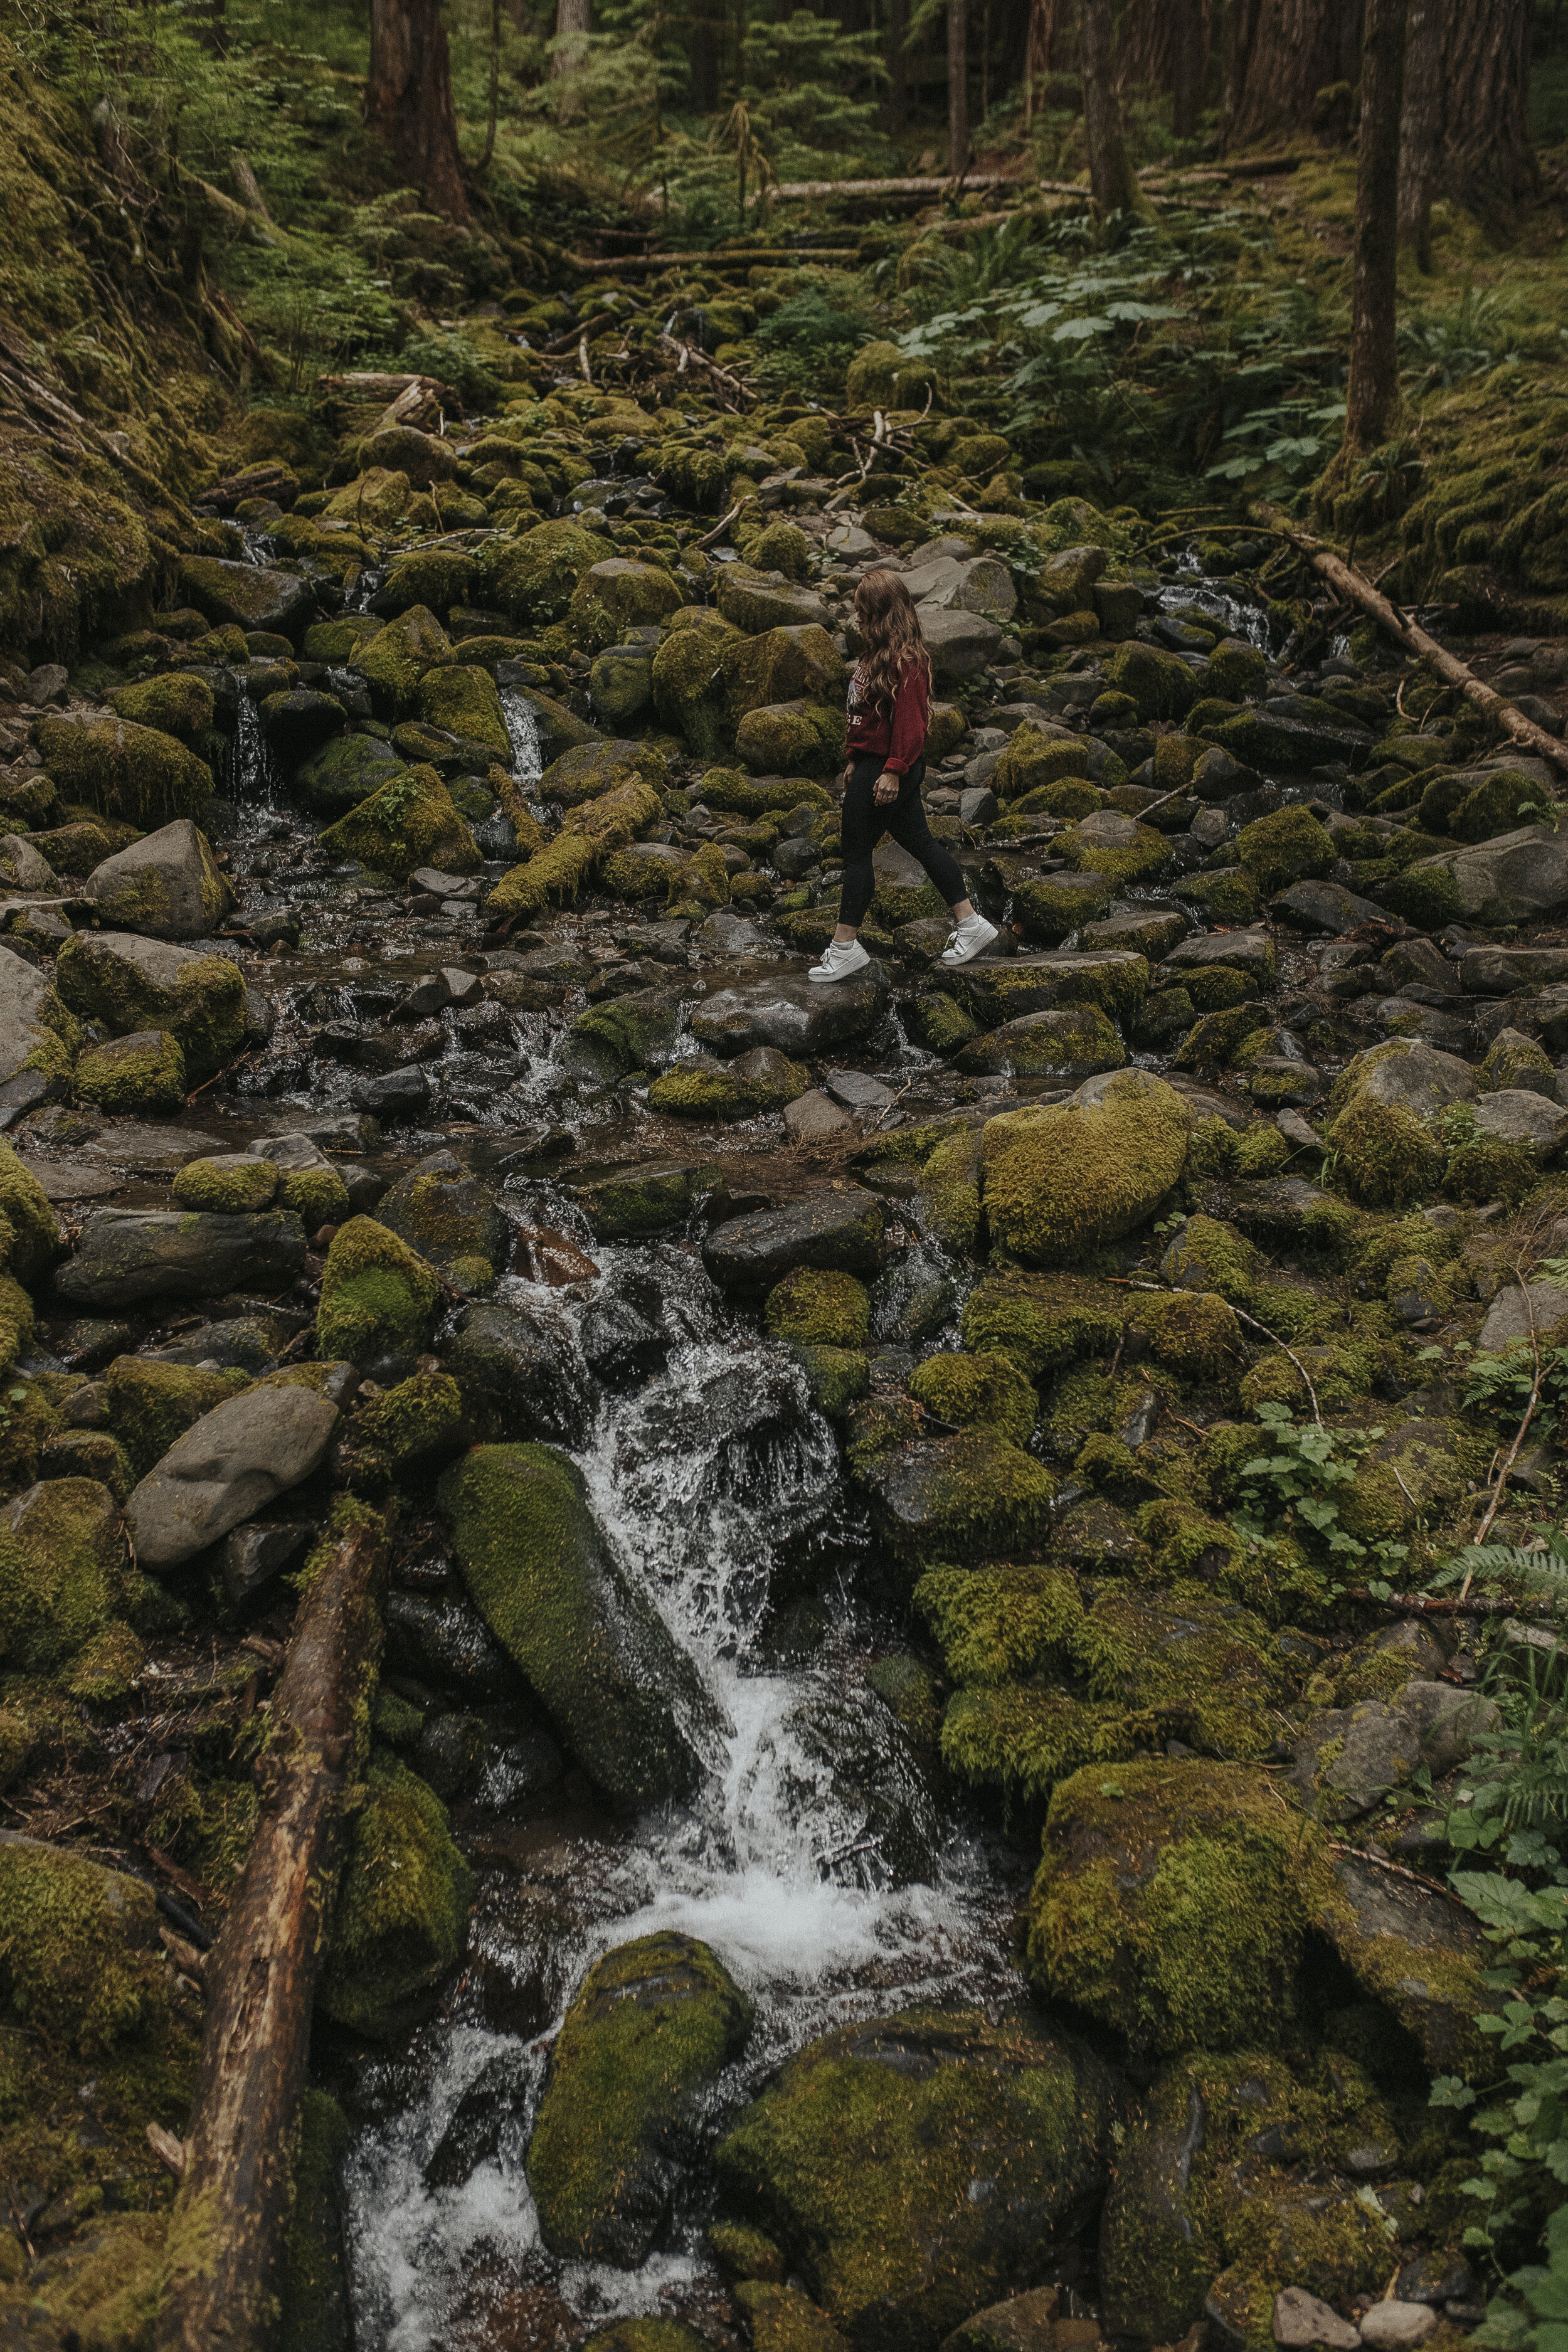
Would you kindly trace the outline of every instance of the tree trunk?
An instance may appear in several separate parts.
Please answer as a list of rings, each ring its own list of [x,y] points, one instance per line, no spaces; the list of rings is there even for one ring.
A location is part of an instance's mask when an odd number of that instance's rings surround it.
[[[447,44],[437,0],[371,0],[370,64],[363,105],[363,122],[386,148],[400,173],[422,192],[432,207],[458,224],[467,225],[469,212],[461,179]]]
[[[1399,405],[1396,345],[1396,237],[1401,121],[1407,0],[1367,0],[1363,57],[1351,350],[1344,442],[1335,466],[1345,478],[1352,463],[1389,438]]]
[[[1360,11],[1357,0],[1233,0],[1227,37],[1226,84],[1227,143],[1245,146],[1283,131],[1304,130],[1313,125],[1320,91],[1355,78],[1353,36]]]
[[[314,1996],[347,1844],[348,1793],[356,1768],[356,1721],[374,1682],[383,1633],[378,1601],[388,1530],[380,1517],[363,1511],[352,1530],[331,1546],[300,1601],[287,1659],[272,1701],[260,1813],[251,1851],[206,1970],[207,2009],[185,2169],[169,2233],[155,2338],[159,2352],[268,2352],[275,2345],[300,2108],[305,2083]]]
[[[1119,211],[1149,209],[1127,157],[1114,82],[1111,30],[1111,0],[1080,0],[1079,20],[1081,65],[1091,197],[1095,215],[1101,221]]]
[[[1445,0],[1410,0],[1406,34],[1397,226],[1400,246],[1413,247],[1420,271],[1431,270],[1431,207],[1437,186],[1443,150],[1446,107]]]
[[[580,70],[586,58],[588,36],[591,30],[591,0],[558,0],[556,20],[556,39],[551,72],[554,78]]]
[[[1201,109],[1209,44],[1207,0],[1133,0],[1121,17],[1117,38],[1116,84],[1119,90],[1141,85],[1171,91],[1173,99],[1176,136],[1192,137]]]
[[[947,0],[949,173],[955,176],[966,171],[969,159],[970,135],[967,79],[966,0]]]
[[[1030,0],[1026,43],[1025,74],[1025,126],[1030,125],[1050,68],[1051,48],[1056,29],[1057,0]]]
[[[1537,190],[1538,178],[1528,119],[1531,0],[1448,0],[1444,69],[1447,90],[1447,140],[1442,182],[1446,193],[1469,207],[1493,230],[1507,230],[1519,205]]]
[[[1191,139],[1196,135],[1206,88],[1211,29],[1205,0],[1173,0],[1171,11],[1174,28],[1172,81],[1173,134],[1180,139]]]
[[[895,131],[903,130],[907,112],[908,58],[905,45],[908,29],[908,0],[889,0],[888,32],[888,60],[889,80],[885,111],[888,130]]]

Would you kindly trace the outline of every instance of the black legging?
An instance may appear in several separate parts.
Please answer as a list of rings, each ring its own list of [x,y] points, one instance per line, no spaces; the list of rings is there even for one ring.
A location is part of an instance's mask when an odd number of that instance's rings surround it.
[[[874,787],[884,768],[879,755],[867,754],[854,761],[843,803],[842,840],[844,859],[839,920],[843,926],[859,929],[874,894],[873,851],[886,834],[919,861],[951,908],[969,896],[961,868],[950,853],[930,832],[920,790],[926,768],[923,758],[917,761],[904,777],[896,803],[878,806],[873,800]]]

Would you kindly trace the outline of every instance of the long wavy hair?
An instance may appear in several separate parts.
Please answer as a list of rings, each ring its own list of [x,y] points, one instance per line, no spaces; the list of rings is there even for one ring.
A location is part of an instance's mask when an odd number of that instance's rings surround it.
[[[932,675],[930,655],[923,639],[917,610],[900,577],[888,570],[877,569],[864,572],[856,590],[855,609],[863,647],[857,671],[858,697],[883,717],[891,717],[900,683],[911,668],[922,670],[929,685]]]

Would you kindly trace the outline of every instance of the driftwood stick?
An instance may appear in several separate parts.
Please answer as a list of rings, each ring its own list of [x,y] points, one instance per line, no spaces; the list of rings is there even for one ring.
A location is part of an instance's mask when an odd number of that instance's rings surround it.
[[[249,1856],[205,1975],[208,2006],[184,2177],[167,2241],[155,2338],[157,2352],[272,2352],[276,2343],[292,2175],[315,1993],[346,1849],[349,1792],[357,1768],[356,1725],[376,1671],[382,1638],[379,1594],[387,1550],[387,1522],[363,1508],[317,1553],[272,1704],[269,1745],[260,1764],[261,1811]]]
[[[1533,722],[1412,621],[1408,621],[1365,577],[1270,503],[1258,499],[1248,510],[1255,522],[1279,531],[1309,557],[1314,566],[1340,593],[1375,619],[1407,651],[1428,661],[1443,678],[1464,693],[1521,744],[1562,770],[1568,770],[1568,745]]]

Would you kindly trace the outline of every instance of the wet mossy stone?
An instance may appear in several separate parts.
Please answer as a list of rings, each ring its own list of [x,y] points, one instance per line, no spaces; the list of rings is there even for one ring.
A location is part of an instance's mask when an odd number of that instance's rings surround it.
[[[470,1297],[489,1288],[510,1263],[512,1231],[492,1187],[483,1178],[468,1171],[453,1155],[443,1151],[398,1180],[377,1204],[377,1221],[402,1239],[452,1286]]]
[[[708,2339],[685,2324],[673,2318],[644,2317],[621,2317],[593,2335],[584,2344],[582,2352],[709,2352]]]
[[[482,543],[479,562],[476,591],[483,602],[529,630],[565,618],[580,578],[595,565],[615,554],[614,546],[573,520],[544,521],[511,539],[497,534]]]
[[[1079,872],[1018,879],[1012,891],[1014,915],[1027,938],[1055,945],[1077,931],[1082,925],[1105,913],[1120,888],[1118,878],[1110,873]]]
[[[873,1523],[896,1560],[910,1570],[934,1559],[968,1560],[1034,1550],[1047,1538],[1055,1483],[1043,1465],[990,1427],[976,1427],[949,1436],[918,1439],[879,1456],[860,1475],[869,1498]]]
[[[640,776],[659,793],[668,788],[668,769],[661,753],[651,744],[626,739],[596,740],[567,748],[551,761],[540,779],[537,797],[572,810],[599,799],[627,782],[629,777]]]
[[[820,2308],[796,2286],[775,2282],[770,2277],[750,2276],[742,2278],[735,2288],[735,2299],[746,2315],[755,2352],[847,2352],[847,2341]],[[709,2231],[710,2243],[716,2237],[735,2234],[720,2230]]]
[[[355,732],[340,735],[308,759],[295,773],[292,789],[296,796],[315,814],[334,819],[355,807],[404,770],[405,763],[391,744],[376,737]]]
[[[542,1444],[477,1446],[441,1478],[440,1507],[453,1528],[453,1550],[475,1605],[548,1710],[554,1727],[578,1762],[614,1804],[635,1809],[690,1792],[700,1769],[688,1724],[705,1733],[712,1727],[712,1707],[700,1679],[651,1605],[627,1580],[598,1533],[579,1470],[563,1455]]]
[[[433,614],[423,606],[413,606],[385,625],[374,636],[363,643],[351,657],[350,667],[365,680],[377,718],[391,721],[411,719],[417,714],[420,682],[426,670],[449,664],[452,658],[450,642]]]
[[[510,742],[494,678],[485,668],[453,664],[426,670],[418,682],[418,709],[422,719],[469,743],[478,743],[509,764],[511,757]]]
[[[267,1209],[272,1204],[279,1186],[279,1171],[271,1161],[248,1154],[235,1153],[202,1158],[188,1162],[175,1174],[171,1193],[176,1207],[241,1213]]]
[[[452,876],[478,873],[483,860],[471,833],[458,815],[447,788],[432,767],[421,763],[399,772],[351,809],[321,835],[323,845],[337,856],[355,859],[400,881],[424,866]]]
[[[218,626],[234,625],[246,632],[261,631],[278,632],[296,643],[316,614],[315,596],[308,582],[292,572],[228,559],[185,555],[180,562],[180,592]]]
[[[595,1962],[574,1998],[551,2051],[549,2072],[525,2162],[544,2244],[557,2257],[639,2268],[668,2221],[676,2186],[698,2147],[705,2103],[723,2068],[740,2055],[752,2026],[752,2006],[708,1946],[688,1936],[666,1930],[623,1944]]]
[[[1052,1797],[1029,1913],[1028,1958],[1035,1981],[1048,1998],[1068,2001],[1152,2053],[1274,2043],[1296,2016],[1296,1983],[1304,1929],[1328,1890],[1329,1874],[1321,1832],[1287,1811],[1253,1771],[1236,1764],[1162,1759],[1120,1764],[1112,1776],[1093,1765],[1058,1784]]]
[[[1237,861],[1252,876],[1264,896],[1271,896],[1298,880],[1320,877],[1327,873],[1337,856],[1332,837],[1308,808],[1298,805],[1276,810],[1244,827],[1234,844]]]
[[[637,720],[647,707],[653,698],[653,650],[647,646],[613,646],[600,652],[592,662],[588,688],[595,711],[602,722],[616,728]]]
[[[62,944],[56,965],[57,987],[68,1008],[83,1019],[100,1022],[118,1037],[157,1029],[174,1036],[182,1050],[188,1080],[196,1084],[215,1075],[239,1050],[246,1031],[246,986],[239,966],[221,956],[121,932],[78,933]]]
[[[1186,1220],[1168,1246],[1159,1265],[1162,1276],[1176,1289],[1213,1293],[1234,1305],[1248,1304],[1259,1276],[1261,1261],[1255,1246],[1232,1227],[1201,1213]]]
[[[173,737],[195,751],[202,751],[214,724],[215,706],[211,687],[198,675],[184,671],[163,675],[110,690],[105,698],[117,716],[137,726],[146,727]]]
[[[1119,1238],[1143,1222],[1178,1181],[1185,1161],[1191,1121],[1189,1108],[1173,1087],[1136,1069],[1089,1081],[1070,1102],[1000,1115],[984,1129],[984,1200],[993,1236],[1027,1264],[1069,1263],[1083,1249]]]
[[[962,1428],[987,1429],[1020,1447],[1027,1444],[1037,1416],[1038,1401],[1030,1383],[1005,1356],[944,1352],[928,1358],[910,1379],[910,1392],[931,1415]]]
[[[0,1646],[8,1670],[36,1675],[56,1675],[110,1622],[123,1615],[137,1589],[120,1514],[110,1490],[91,1477],[64,1477],[36,1484],[0,1508]]]
[[[37,1177],[26,1168],[9,1143],[0,1143],[0,1267],[17,1283],[29,1286],[37,1285],[53,1263],[62,1244],[59,1222]]]
[[[649,1091],[650,1107],[666,1114],[725,1121],[749,1119],[781,1108],[807,1091],[807,1076],[803,1067],[772,1047],[760,1046],[727,1064],[708,1055],[680,1062],[655,1081]]]
[[[210,765],[174,736],[117,718],[58,713],[36,721],[34,735],[47,768],[62,798],[143,828],[161,826],[181,817],[196,817],[211,797],[214,786]]]
[[[1130,696],[1137,705],[1141,720],[1184,719],[1203,690],[1198,676],[1173,653],[1132,640],[1119,646],[1105,665],[1103,677],[1104,689]]]
[[[841,703],[847,685],[847,668],[826,630],[817,623],[772,629],[756,637],[739,639],[726,647],[721,658],[721,676],[731,714],[737,719],[752,709],[805,699],[822,704]]]
[[[654,654],[651,676],[655,709],[660,724],[679,735],[695,756],[710,759],[721,757],[733,744],[733,719],[722,679],[721,663],[727,652],[746,643],[742,632],[705,608],[690,608],[689,619],[684,613]]]
[[[416,1357],[428,1343],[439,1303],[439,1282],[432,1265],[388,1227],[366,1216],[355,1216],[341,1226],[330,1247],[322,1274],[316,1329],[318,1353],[323,1360],[345,1360],[362,1363],[387,1355]]]
[[[212,1370],[139,1357],[116,1358],[104,1377],[105,1411],[109,1428],[124,1450],[139,1479],[146,1475],[195,1423],[247,1386],[245,1373],[232,1370]]]
[[[703,1261],[711,1277],[725,1290],[767,1292],[797,1267],[868,1276],[880,1271],[885,1256],[884,1215],[881,1203],[872,1195],[852,1187],[819,1192],[781,1209],[757,1212],[719,1225],[704,1244]]]
[[[735,733],[736,751],[748,767],[760,773],[823,776],[840,768],[845,755],[846,722],[843,709],[798,698],[780,703],[755,707],[741,716]]]
[[[464,1945],[474,1882],[450,1835],[446,1809],[426,1784],[393,1756],[372,1755],[363,1785],[363,1801],[352,1815],[349,1852],[335,1906],[318,2001],[329,2018],[373,2039],[395,2040],[429,2011],[441,1979],[457,1965]]]
[[[1115,1290],[1068,1275],[1031,1275],[1010,1269],[1005,1276],[985,1276],[971,1292],[963,1307],[962,1328],[965,1347],[976,1356],[996,1354],[1011,1361],[1025,1379],[1034,1383],[1080,1360],[1112,1353],[1121,1337],[1125,1310],[1123,1298]]]
[[[776,1337],[812,1347],[853,1349],[864,1347],[869,1328],[870,1297],[863,1284],[848,1274],[816,1270],[802,1266],[794,1270],[770,1293],[764,1307],[764,1327]]]
[[[1353,1200],[1370,1208],[1403,1208],[1436,1192],[1441,1180],[1444,1159],[1436,1135],[1403,1103],[1379,1100],[1364,1089],[1355,1095],[1329,1129],[1326,1137],[1333,1176]]]
[[[955,1057],[955,1066],[967,1076],[1022,1076],[1050,1078],[1075,1085],[1096,1074],[1122,1068],[1128,1056],[1113,1024],[1094,1006],[1081,1005],[1026,1013],[966,1043]]]
[[[56,1284],[62,1297],[81,1312],[112,1312],[153,1301],[212,1297],[253,1286],[277,1292],[303,1273],[306,1238],[298,1217],[273,1211],[253,1215],[101,1209],[92,1213],[83,1224],[74,1255],[56,1272]]]
[[[578,643],[592,654],[621,641],[635,626],[664,624],[684,604],[684,591],[662,566],[616,555],[591,565],[578,579],[568,607],[565,623]]]
[[[1052,848],[1079,872],[1110,875],[1126,887],[1151,883],[1168,864],[1172,850],[1164,835],[1152,827],[1140,824],[1113,808],[1104,808],[1086,817],[1057,837]]]
[[[829,1420],[841,1423],[869,1391],[869,1366],[867,1355],[857,1349],[794,1341],[788,1345],[805,1380],[812,1403]]]
[[[93,869],[79,894],[98,907],[100,921],[108,927],[164,940],[189,940],[208,935],[234,906],[234,895],[207,839],[189,818],[163,826],[120,850]]]
[[[714,2159],[724,2203],[762,2225],[782,2248],[813,2297],[861,2352],[932,2352],[975,2309],[1046,2277],[1102,2193],[1111,2153],[1117,2095],[1111,2072],[1082,2044],[1016,2014],[991,2023],[977,2011],[915,2010],[833,2032],[799,2052],[721,2144]]]
[[[158,1937],[158,1913],[153,1890],[137,1880],[33,1839],[12,1835],[0,1843],[0,1990],[10,2011],[35,2032],[82,2057],[102,2056],[117,2047],[166,2030],[170,2018],[171,1978]]]
[[[1016,803],[1044,788],[1074,785],[1094,793],[1089,804],[1077,814],[1088,814],[1101,803],[1090,777],[1091,756],[1100,748],[1089,739],[1047,731],[1045,728],[1026,721],[1016,728],[1003,749],[987,781],[998,799],[1005,804]],[[1125,771],[1118,761],[1114,782],[1125,782]]]
[[[568,1074],[612,1082],[637,1069],[660,1068],[668,1059],[679,1028],[682,997],[678,987],[641,990],[590,1008],[572,1023],[562,1042],[559,1060]]]

